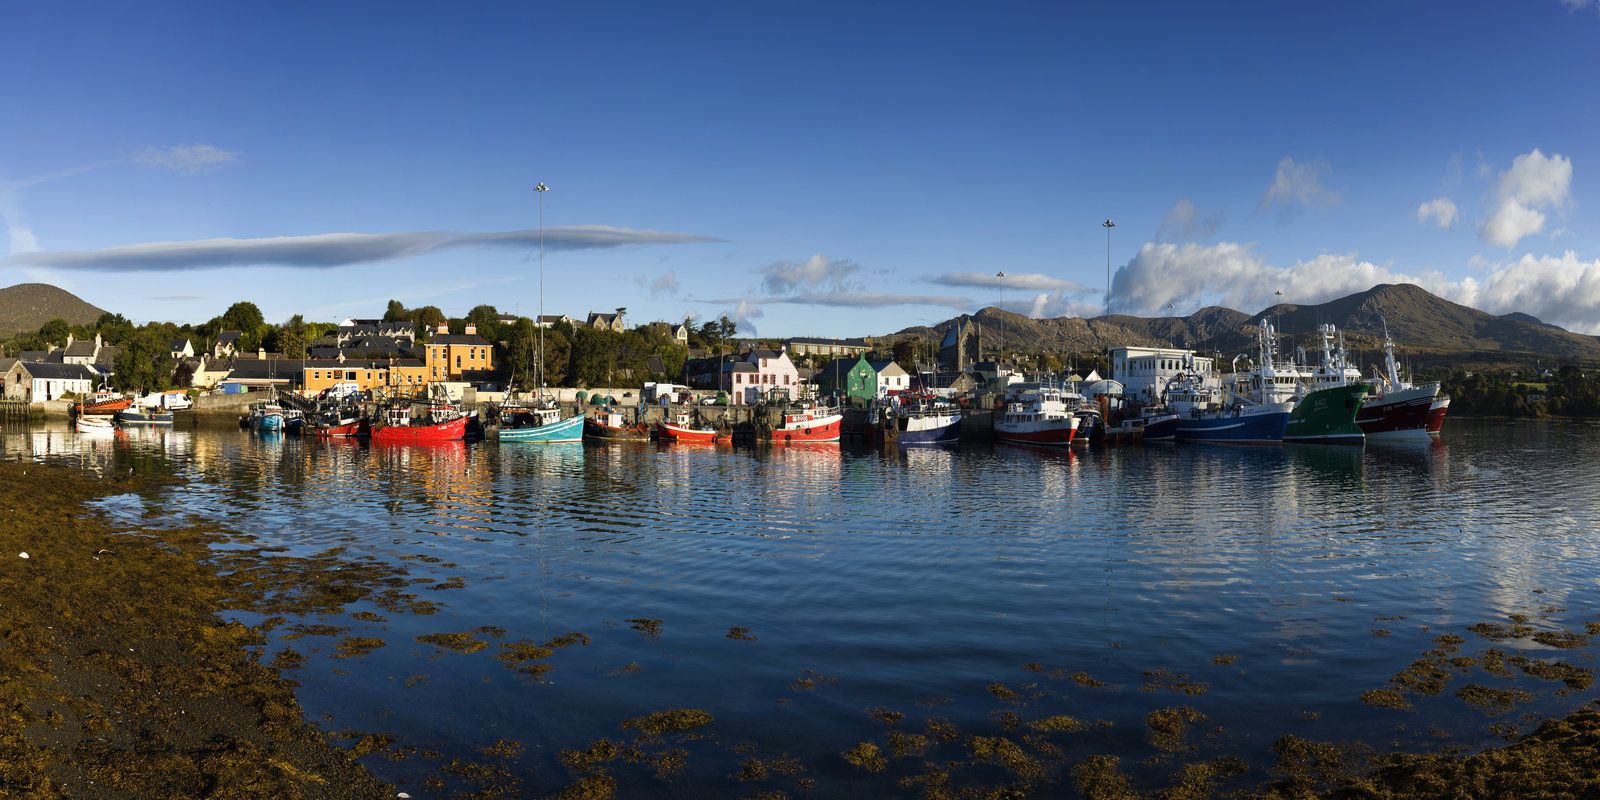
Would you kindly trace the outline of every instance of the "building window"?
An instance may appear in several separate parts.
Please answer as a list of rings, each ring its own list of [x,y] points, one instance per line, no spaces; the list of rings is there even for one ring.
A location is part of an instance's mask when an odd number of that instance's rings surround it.
[[[458,370],[462,367],[461,360],[461,356],[458,354],[455,359],[455,366]]]

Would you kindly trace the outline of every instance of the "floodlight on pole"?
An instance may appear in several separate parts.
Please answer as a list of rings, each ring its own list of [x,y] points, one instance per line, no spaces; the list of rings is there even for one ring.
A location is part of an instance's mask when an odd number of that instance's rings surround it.
[[[548,189],[546,184],[539,182],[534,188],[538,198],[539,248],[538,268],[539,272],[539,305],[536,326],[538,331],[539,345],[538,361],[536,366],[540,398],[542,402],[545,378],[544,359],[544,264],[544,249],[543,198]]]
[[[1105,307],[1105,312],[1108,316],[1111,312],[1111,295],[1112,291],[1111,270],[1111,229],[1117,226],[1112,220],[1108,218],[1102,224],[1107,233],[1107,281]]]

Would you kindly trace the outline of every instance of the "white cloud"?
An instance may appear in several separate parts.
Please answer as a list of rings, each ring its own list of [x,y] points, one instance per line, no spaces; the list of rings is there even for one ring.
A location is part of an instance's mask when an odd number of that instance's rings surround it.
[[[1289,213],[1296,207],[1327,207],[1337,205],[1341,199],[1338,193],[1327,188],[1323,182],[1325,176],[1332,170],[1326,162],[1296,163],[1292,157],[1284,157],[1278,164],[1273,181],[1265,192],[1261,204],[1262,209],[1278,207],[1282,213]]]
[[[975,301],[966,297],[942,295],[923,295],[873,292],[846,290],[832,290],[824,292],[803,292],[792,294],[759,296],[742,298],[725,298],[699,301],[716,304],[745,304],[752,307],[768,304],[786,304],[854,308],[877,308],[900,305],[919,306],[938,306],[966,310],[973,307]]]
[[[971,288],[1017,289],[1027,291],[1057,291],[1061,290],[1078,291],[1085,289],[1082,285],[1072,281],[1038,273],[1006,273],[1003,278],[994,274],[974,272],[943,273],[924,279],[928,282],[945,286]]]
[[[658,277],[648,285],[652,297],[659,297],[663,295],[676,296],[680,287],[675,271],[670,271]]]
[[[1569,10],[1576,12],[1592,7],[1598,12],[1600,12],[1600,0],[1561,0],[1562,4],[1566,6]]]
[[[1201,218],[1198,206],[1189,198],[1180,198],[1164,216],[1156,235],[1157,241],[1171,241],[1205,239],[1211,238],[1221,226],[1224,218],[1220,212]]]
[[[849,260],[833,260],[822,254],[817,254],[803,262],[775,262],[760,269],[763,279],[763,285],[769,292],[784,293],[797,289],[829,284],[842,287],[848,277],[858,271],[859,267]]]
[[[1479,229],[1480,237],[1491,243],[1508,248],[1514,247],[1519,240],[1542,231],[1546,221],[1544,210],[1561,210],[1569,202],[1572,171],[1572,160],[1557,154],[1546,156],[1537,148],[1530,152],[1516,157],[1509,169],[1501,173],[1496,186],[1492,213]]]
[[[146,148],[135,155],[133,160],[142,165],[168,169],[184,174],[197,174],[209,172],[238,162],[238,154],[209,144],[186,144],[167,147],[157,147]]]
[[[531,249],[539,245],[539,229],[474,233],[431,231],[376,234],[340,233],[243,239],[229,238],[147,243],[84,251],[49,251],[14,254],[0,262],[4,266],[30,265],[60,269],[130,272],[200,270],[247,266],[271,266],[301,268],[331,268],[417,256],[441,250],[479,246]],[[634,246],[718,241],[695,235],[597,225],[575,225],[543,229],[545,247],[558,250],[595,249]]]
[[[1279,301],[1310,305],[1365,290],[1382,283],[1408,283],[1418,285],[1439,296],[1495,314],[1522,312],[1570,329],[1590,333],[1600,333],[1600,260],[1582,261],[1571,250],[1559,257],[1525,257],[1515,262],[1480,265],[1486,275],[1452,280],[1436,270],[1415,275],[1358,258],[1355,254],[1325,254],[1285,267],[1272,266],[1258,256],[1251,245],[1224,242],[1213,245],[1146,243],[1132,261],[1117,272],[1114,281],[1114,302],[1119,312],[1147,314],[1164,313],[1169,302],[1184,314],[1206,305],[1221,305],[1252,313]]]
[[[1418,221],[1424,223],[1432,222],[1442,228],[1448,229],[1452,227],[1458,212],[1456,204],[1447,197],[1442,197],[1422,203],[1418,208],[1416,214]]]

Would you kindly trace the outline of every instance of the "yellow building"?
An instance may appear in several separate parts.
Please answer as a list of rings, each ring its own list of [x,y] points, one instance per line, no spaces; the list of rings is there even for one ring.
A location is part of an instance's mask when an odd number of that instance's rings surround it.
[[[428,382],[427,367],[418,359],[366,360],[308,359],[303,362],[302,386],[305,394],[314,396],[338,384],[354,384],[362,391],[382,389],[391,395],[421,394]]]
[[[423,345],[427,377],[428,381],[459,381],[486,378],[493,370],[493,346],[477,334],[475,325],[467,324],[463,334],[449,334],[447,325],[440,325],[435,333]]]

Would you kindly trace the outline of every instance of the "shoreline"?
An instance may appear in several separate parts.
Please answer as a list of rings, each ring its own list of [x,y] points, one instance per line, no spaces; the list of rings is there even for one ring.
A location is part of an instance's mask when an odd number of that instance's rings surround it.
[[[5,592],[0,604],[0,701],[6,712],[0,723],[0,796],[127,798],[214,796],[361,799],[396,796],[305,718],[291,682],[257,660],[248,647],[262,642],[260,632],[221,618],[220,612],[257,605],[263,596],[248,587],[238,570],[262,565],[259,551],[217,552],[210,546],[232,538],[214,530],[120,531],[89,503],[152,485],[128,474],[99,480],[66,466],[5,462],[0,465],[0,492],[10,513],[0,530]]]

